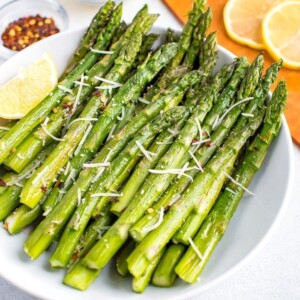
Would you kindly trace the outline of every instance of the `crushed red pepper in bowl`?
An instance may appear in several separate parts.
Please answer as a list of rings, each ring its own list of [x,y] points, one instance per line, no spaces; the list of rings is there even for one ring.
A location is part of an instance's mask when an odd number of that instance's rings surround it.
[[[61,32],[55,23],[54,18],[43,17],[38,14],[34,16],[29,16],[23,17],[15,21],[10,23],[5,29],[1,36],[4,46],[14,51],[19,51],[33,44],[34,43],[59,32]]]

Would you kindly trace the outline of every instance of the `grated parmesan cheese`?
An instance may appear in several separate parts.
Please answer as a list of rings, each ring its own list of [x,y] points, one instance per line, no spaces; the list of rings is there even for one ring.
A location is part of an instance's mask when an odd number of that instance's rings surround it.
[[[68,127],[70,127],[73,123],[81,121],[96,121],[99,119],[97,118],[78,118],[69,123]]]
[[[254,196],[255,194],[241,184],[235,180],[234,179],[234,178],[230,176],[230,175],[223,171],[224,175],[231,181],[236,185],[241,188],[246,192],[251,195]]]
[[[236,107],[237,106],[245,102],[249,101],[253,99],[253,97],[248,97],[250,98],[246,98],[239,101],[226,110],[223,115],[220,118],[219,117],[217,122],[214,123],[217,123],[213,125],[213,129],[215,130],[220,124],[230,111]]]
[[[76,149],[74,153],[74,155],[78,155],[78,154],[80,151],[87,137],[93,126],[93,125],[90,124],[81,140]]]
[[[140,97],[139,96],[138,101],[144,104],[148,104],[147,105],[151,103],[151,102],[147,100]]]
[[[188,240],[191,246],[195,252],[197,256],[198,256],[201,261],[205,258],[203,256],[196,245],[191,238],[190,236],[188,239]]]
[[[139,141],[136,141],[136,144],[140,150],[149,161],[152,161],[152,157],[150,156],[153,156],[158,155],[154,153],[146,150],[143,146]]]
[[[95,48],[90,48],[91,52],[99,54],[110,55],[114,53],[114,51],[109,51],[94,49]]]
[[[164,213],[164,209],[165,208],[161,207],[159,213],[159,218],[157,222],[151,226],[143,228],[142,231],[142,233],[147,233],[152,231],[160,226],[163,221]]]
[[[66,87],[62,85],[58,85],[58,88],[63,91],[67,93],[69,93],[73,95],[73,93],[72,89],[66,88]]]
[[[41,125],[46,134],[48,135],[54,140],[61,142],[61,141],[65,141],[65,139],[63,138],[59,138],[55,137],[52,133],[51,134],[43,123]]]
[[[200,163],[195,156],[191,150],[188,151],[192,158],[195,162],[200,171],[203,172],[203,169]]]
[[[94,168],[103,167],[107,167],[111,165],[109,162],[105,162],[101,163],[85,163],[84,162],[83,167],[88,168]]]

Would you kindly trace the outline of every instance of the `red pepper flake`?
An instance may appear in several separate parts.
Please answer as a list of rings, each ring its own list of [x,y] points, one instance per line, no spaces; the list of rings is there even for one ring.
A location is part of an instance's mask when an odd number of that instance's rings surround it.
[[[10,23],[3,32],[1,37],[3,41],[4,46],[14,51],[19,51],[33,44],[34,43],[54,34],[58,33],[60,31],[52,18],[43,17],[39,15],[34,16],[29,16],[23,17],[15,21]]]
[[[193,143],[199,142],[199,138],[197,137],[196,137],[192,140],[192,144]]]
[[[93,92],[92,95],[95,96],[101,97],[102,95],[101,91],[99,90],[97,90]]]
[[[207,147],[211,147],[213,143],[212,141],[207,141],[209,142],[206,142],[205,146]]]
[[[72,259],[73,261],[77,261],[79,258],[78,252],[76,250],[72,255]]]
[[[62,109],[66,109],[70,106],[67,105],[69,104],[65,102],[65,103],[62,104]]]
[[[5,187],[7,185],[5,181],[6,180],[4,180],[0,178],[0,186],[4,186]]]
[[[42,186],[41,189],[44,194],[47,190],[47,187],[46,186]]]

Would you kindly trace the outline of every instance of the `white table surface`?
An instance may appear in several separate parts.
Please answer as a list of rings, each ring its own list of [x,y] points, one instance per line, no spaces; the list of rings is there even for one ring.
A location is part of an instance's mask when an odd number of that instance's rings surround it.
[[[198,299],[213,300],[218,299],[227,300],[267,300],[272,299],[289,300],[300,299],[300,233],[299,235],[300,224],[300,149],[294,145],[295,167],[295,171],[290,203],[284,215],[283,219],[268,244],[248,263],[240,270],[223,281],[222,283],[192,299]],[[144,3],[148,3],[152,12],[159,12],[161,16],[156,24],[158,25],[165,25],[179,29],[181,25],[161,2],[160,0],[124,0],[124,15],[126,20],[130,20],[136,12]],[[70,17],[70,28],[76,28],[87,25],[97,10],[97,7],[84,4],[77,0],[58,0],[66,9]],[[0,278],[0,300],[34,300],[35,298],[19,290],[4,280]],[[0,4],[7,0],[0,0]]]

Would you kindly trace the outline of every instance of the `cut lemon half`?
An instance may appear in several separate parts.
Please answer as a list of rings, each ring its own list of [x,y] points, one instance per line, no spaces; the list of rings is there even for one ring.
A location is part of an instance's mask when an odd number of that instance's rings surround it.
[[[276,5],[285,0],[229,0],[226,5],[223,12],[224,22],[225,27],[228,34],[233,40],[237,42],[248,46],[252,48],[259,49],[264,49],[264,46],[261,29],[262,21],[269,10]]]
[[[262,26],[263,39],[267,50],[276,60],[282,58],[284,66],[294,69],[300,69],[300,1],[288,1],[278,5],[269,11],[264,20]]]
[[[58,78],[56,66],[49,54],[44,54],[42,58],[30,66],[23,69],[12,79],[0,88],[0,117],[7,119],[19,119],[23,117],[51,92],[57,83],[57,78]]]

